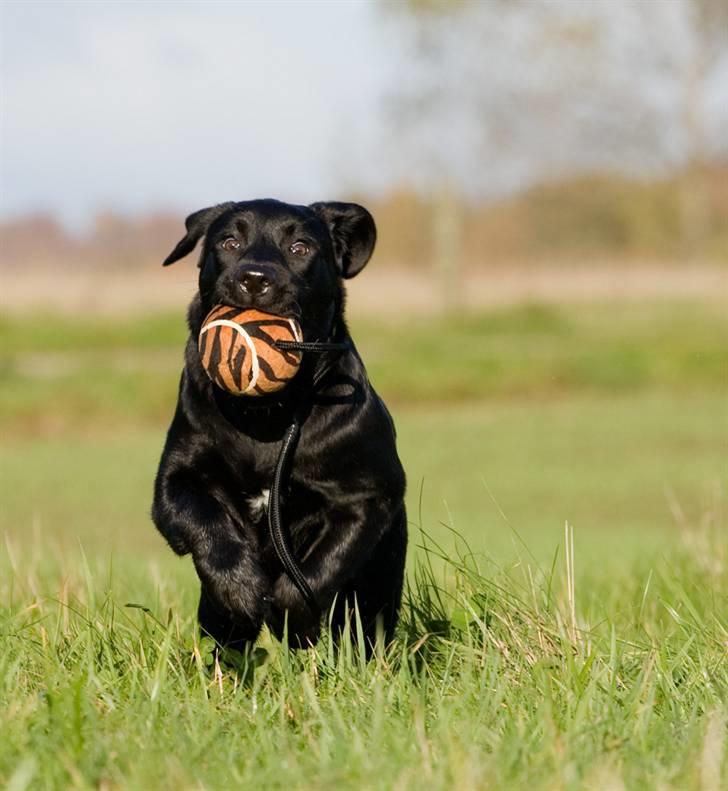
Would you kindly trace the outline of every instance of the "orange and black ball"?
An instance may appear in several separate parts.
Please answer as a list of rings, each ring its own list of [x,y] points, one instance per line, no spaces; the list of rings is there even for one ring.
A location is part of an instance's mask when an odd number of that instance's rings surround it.
[[[282,317],[255,310],[218,305],[205,318],[199,335],[198,344],[202,365],[212,381],[221,388],[235,395],[256,396],[268,395],[283,389],[298,371],[302,357],[301,352],[279,349],[274,345],[276,341],[302,341],[301,327],[295,319]]]

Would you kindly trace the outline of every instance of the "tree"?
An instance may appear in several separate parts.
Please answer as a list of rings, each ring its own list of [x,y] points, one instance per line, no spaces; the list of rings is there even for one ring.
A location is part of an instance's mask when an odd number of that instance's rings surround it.
[[[726,156],[727,101],[715,118],[706,113],[706,97],[715,90],[715,76],[728,59],[728,3],[724,0],[657,0],[635,3],[630,0],[553,0],[461,2],[442,0],[414,0],[397,6],[389,17],[401,32],[403,58],[388,101],[388,116],[402,178],[413,182],[424,192],[439,192],[444,187],[466,197],[485,198],[516,190],[529,184],[589,170],[613,170],[631,173],[653,174],[690,165],[696,169],[716,156]]]
[[[691,36],[688,51],[684,59],[678,60],[674,67],[682,81],[683,89],[682,121],[684,130],[687,172],[683,184],[681,207],[682,211],[682,226],[684,247],[688,255],[700,250],[706,235],[708,222],[707,202],[704,179],[704,169],[712,154],[708,120],[706,116],[706,102],[709,82],[713,73],[728,49],[728,4],[723,0],[688,0],[687,12]],[[721,141],[726,146],[726,140],[724,136]]]

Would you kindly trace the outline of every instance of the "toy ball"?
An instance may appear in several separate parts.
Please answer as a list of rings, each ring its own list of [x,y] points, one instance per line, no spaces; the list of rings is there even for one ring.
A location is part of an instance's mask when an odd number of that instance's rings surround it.
[[[256,397],[274,393],[285,387],[298,371],[302,358],[300,351],[280,350],[274,345],[276,341],[302,341],[301,327],[295,319],[282,317],[251,309],[242,309],[219,304],[208,314],[199,333],[198,346],[202,365],[211,380],[219,387],[235,395]]]

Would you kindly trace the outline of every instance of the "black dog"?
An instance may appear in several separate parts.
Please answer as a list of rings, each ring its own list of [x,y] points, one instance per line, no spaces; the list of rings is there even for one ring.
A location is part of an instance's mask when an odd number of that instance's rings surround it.
[[[187,233],[164,262],[166,266],[189,254],[204,235],[205,239],[200,259],[199,290],[188,311],[190,333],[176,412],[169,430],[156,479],[152,514],[155,524],[177,554],[191,554],[202,585],[199,612],[200,628],[222,645],[242,648],[255,639],[264,622],[281,638],[287,616],[289,642],[296,647],[315,643],[324,614],[330,614],[335,634],[339,634],[355,602],[369,643],[380,629],[387,640],[391,638],[400,606],[407,537],[404,501],[405,477],[395,448],[395,430],[387,409],[372,387],[344,322],[342,280],[360,273],[372,254],[377,234],[372,216],[357,204],[319,203],[304,207],[268,200],[221,204],[192,214],[186,221]],[[212,383],[202,368],[196,342],[204,317],[218,303],[298,318],[305,340],[348,343],[346,351],[304,356],[300,370],[281,394],[255,398],[231,396]],[[301,435],[290,470],[282,511],[292,548],[318,606],[309,604],[284,570],[268,534],[267,499],[282,439],[295,416],[301,424]]]

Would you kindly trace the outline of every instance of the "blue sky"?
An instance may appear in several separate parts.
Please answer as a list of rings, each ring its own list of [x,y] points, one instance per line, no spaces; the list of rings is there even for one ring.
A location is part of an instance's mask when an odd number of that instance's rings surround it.
[[[421,62],[414,56],[412,26],[397,24],[396,0],[270,0],[263,2],[0,1],[0,218],[45,210],[80,231],[104,208],[135,214],[161,208],[184,213],[218,201],[271,196],[298,203],[375,192],[397,183],[428,190],[448,182],[472,197],[491,197],[580,170],[613,168],[648,174],[681,166],[687,153],[683,87],[699,43],[690,33],[691,0],[532,0],[528,3],[470,3],[451,18],[429,16],[443,50]],[[725,40],[722,54],[704,87],[701,102],[707,148],[727,156],[725,129],[728,122],[728,44]],[[407,122],[399,127],[388,114],[396,93],[419,97]]]
[[[71,226],[82,227],[99,208],[108,207],[134,212],[163,207],[185,211],[220,200],[272,195],[297,202],[319,199],[377,183],[377,143],[383,86],[396,46],[376,19],[374,5],[366,2],[292,2],[241,3],[86,3],[40,2],[2,3],[0,26],[2,120],[0,128],[1,214],[7,217],[28,211],[49,210]]]

